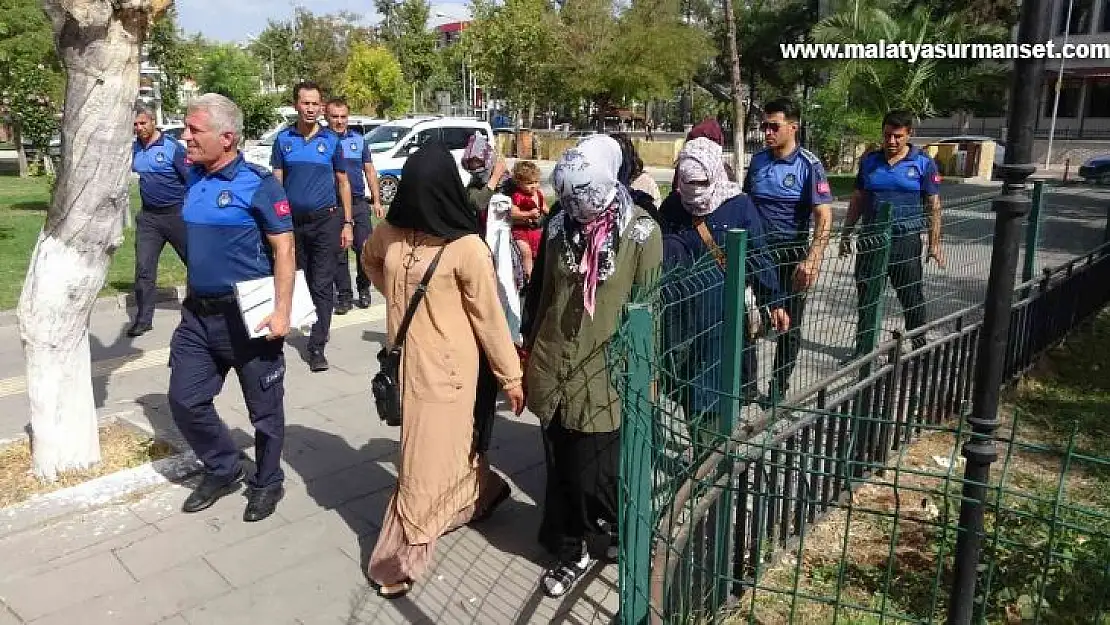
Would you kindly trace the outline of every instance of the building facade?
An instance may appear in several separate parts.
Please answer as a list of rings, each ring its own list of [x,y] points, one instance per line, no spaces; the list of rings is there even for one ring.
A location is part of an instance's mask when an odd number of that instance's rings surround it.
[[[1051,37],[1057,51],[1067,44],[1084,44],[1091,58],[1053,59],[1046,61],[1044,82],[1037,119],[1036,137],[1047,140],[1050,132],[1055,140],[1110,140],[1110,54],[1104,53],[1110,50],[1110,0],[1053,0]],[[1006,119],[1002,117],[951,116],[924,120],[919,127],[920,133],[929,136],[965,134],[985,135],[1004,140]],[[1102,47],[1103,51],[1096,50],[1091,44]],[[1060,87],[1058,101],[1056,94],[1058,82]]]

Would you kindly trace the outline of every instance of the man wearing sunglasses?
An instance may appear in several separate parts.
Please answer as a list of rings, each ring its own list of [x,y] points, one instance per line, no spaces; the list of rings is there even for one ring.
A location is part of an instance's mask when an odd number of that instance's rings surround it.
[[[761,128],[766,147],[752,156],[745,178],[743,191],[750,196],[758,211],[769,247],[777,268],[779,281],[789,293],[787,312],[791,321],[789,330],[778,337],[774,361],[774,373],[769,390],[770,401],[777,401],[786,395],[801,343],[801,324],[807,291],[816,283],[831,227],[831,204],[833,199],[825,170],[817,156],[798,145],[796,135],[800,118],[799,108],[790,99],[777,99],[764,104]],[[811,245],[810,240],[811,220],[814,231]]]
[[[840,257],[846,257],[852,253],[851,236],[860,217],[863,221],[855,270],[859,303],[859,327],[864,330],[873,324],[876,300],[884,287],[888,276],[903,309],[906,330],[911,331],[924,325],[926,318],[923,290],[922,231],[928,230],[928,257],[943,270],[945,263],[941,242],[941,206],[939,194],[940,176],[935,162],[928,154],[910,143],[913,129],[913,115],[906,111],[891,111],[883,120],[883,148],[868,153],[861,159],[855,189],[852,195],[841,238]],[[880,234],[884,224],[878,223],[879,206],[887,201],[892,205],[890,256],[886,267],[881,266],[882,251]],[[850,360],[863,354],[869,346],[866,332],[858,331],[856,349]],[[912,338],[914,350],[927,344],[923,334]]]

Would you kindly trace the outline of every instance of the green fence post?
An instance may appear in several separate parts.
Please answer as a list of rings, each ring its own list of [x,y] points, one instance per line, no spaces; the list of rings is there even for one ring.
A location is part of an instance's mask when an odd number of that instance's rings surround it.
[[[1036,253],[1040,237],[1041,217],[1044,200],[1044,181],[1034,181],[1032,199],[1032,204],[1026,225],[1026,233],[1025,250],[1022,274],[1022,283],[1026,282],[1033,278],[1036,262]]]
[[[650,608],[650,567],[653,517],[651,444],[653,412],[652,389],[652,362],[655,330],[653,314],[649,305],[636,303],[626,307],[628,333],[630,338],[630,352],[628,356],[626,391],[623,396],[619,482],[624,492],[623,505],[619,506],[619,610],[623,624],[640,625],[647,622]]]
[[[866,255],[862,249],[857,249],[857,263],[867,261],[865,291],[862,303],[860,301],[855,357],[873,352],[878,346],[883,324],[882,296],[886,286],[892,239],[892,205],[888,202],[883,202],[879,209],[879,223],[883,229],[881,250],[870,251]],[[865,237],[861,232],[860,239]],[[863,247],[857,244],[857,248]]]
[[[733,430],[740,416],[742,389],[749,380],[744,380],[742,366],[746,332],[745,310],[746,262],[748,242],[747,230],[733,229],[726,234],[726,250],[727,258],[724,299],[724,346],[721,364],[724,396],[721,403],[725,409],[720,416],[718,429],[726,459],[720,466],[721,474],[731,474],[733,470],[727,451]],[[715,539],[715,550],[713,575],[715,580],[712,606],[715,615],[724,604],[729,592],[729,579],[731,571],[731,555],[734,502],[731,483],[718,500]]]

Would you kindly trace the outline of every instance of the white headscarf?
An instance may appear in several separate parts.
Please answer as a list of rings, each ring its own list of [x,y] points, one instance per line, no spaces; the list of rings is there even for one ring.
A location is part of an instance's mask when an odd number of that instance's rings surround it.
[[[552,174],[552,184],[562,207],[570,216],[580,223],[586,224],[598,219],[617,199],[620,208],[624,209],[632,204],[631,196],[623,185],[619,184],[618,175],[623,159],[623,154],[619,142],[606,135],[597,134],[584,138],[562,155]]]
[[[684,208],[694,216],[702,217],[710,214],[731,198],[741,194],[742,188],[739,184],[729,181],[723,158],[723,147],[707,138],[696,138],[687,142],[678,156],[677,173],[678,191],[681,197]],[[690,184],[700,182],[709,184]]]

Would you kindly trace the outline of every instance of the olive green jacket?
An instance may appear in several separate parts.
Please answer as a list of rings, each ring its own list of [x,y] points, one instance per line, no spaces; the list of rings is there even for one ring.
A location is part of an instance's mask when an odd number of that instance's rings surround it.
[[[593,318],[585,312],[583,298],[583,278],[568,265],[561,213],[555,216],[547,227],[538,306],[528,342],[530,353],[525,373],[527,407],[538,416],[545,428],[562,408],[561,425],[567,429],[588,433],[612,432],[620,428],[621,408],[618,394],[611,384],[606,350],[621,321],[624,308],[638,289],[650,289],[658,277],[662,262],[662,235],[655,221],[637,205],[632,210],[618,245],[614,273],[597,287]]]

